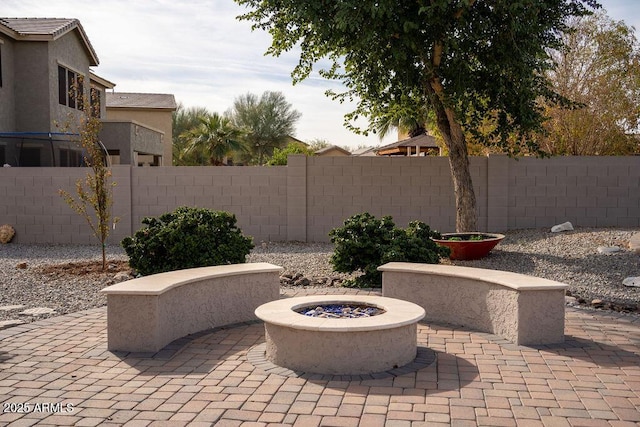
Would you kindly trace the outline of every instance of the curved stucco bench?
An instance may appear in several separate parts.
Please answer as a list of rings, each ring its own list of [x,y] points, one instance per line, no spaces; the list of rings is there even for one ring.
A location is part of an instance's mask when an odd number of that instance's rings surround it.
[[[137,352],[157,352],[176,339],[208,329],[257,319],[254,312],[257,307],[267,302],[279,299],[279,277],[282,267],[267,263],[245,263],[180,270],[151,275],[119,283],[101,290],[107,297],[107,317],[108,349],[112,351]]]
[[[564,341],[565,297],[566,284],[550,280],[509,272],[457,266],[392,262],[379,267],[383,274],[383,296],[410,301],[423,307],[426,311],[425,322],[444,323],[464,326],[474,330],[498,335],[518,345],[534,345],[560,343]]]

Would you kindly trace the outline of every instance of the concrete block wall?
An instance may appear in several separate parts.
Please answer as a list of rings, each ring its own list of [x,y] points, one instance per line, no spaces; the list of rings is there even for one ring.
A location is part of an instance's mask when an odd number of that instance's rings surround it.
[[[239,226],[245,235],[253,236],[256,244],[262,241],[284,241],[288,239],[287,220],[287,168],[283,167],[154,167],[132,168],[131,214],[134,231],[142,226],[141,222],[144,217],[160,215],[181,206],[193,206],[226,211],[236,215]]]
[[[341,226],[346,218],[357,213],[368,212],[378,217],[391,215],[398,227],[406,227],[411,220],[420,220],[443,232],[455,231],[455,202],[448,158],[444,157],[403,157],[393,158],[371,157],[308,157],[307,162],[307,234],[309,241],[328,241],[327,233],[333,228]],[[470,164],[472,175],[477,192],[480,224],[486,225],[486,190],[482,183],[486,181],[486,158],[472,158]]]
[[[85,179],[88,170],[81,168],[35,168],[0,168],[0,224],[9,224],[17,230],[13,242],[26,243],[81,244],[99,244],[89,227],[85,219],[70,208],[58,193],[61,188],[76,197],[75,189],[76,181]],[[130,168],[126,166],[112,168],[113,180],[118,185],[114,190],[113,216],[120,217],[120,221],[110,233],[109,243],[116,243],[130,233],[131,227],[130,204]]]
[[[196,206],[232,212],[238,219],[238,226],[258,244],[262,241],[328,241],[331,228],[340,227],[348,216],[365,211],[377,216],[391,215],[398,226],[405,227],[410,220],[420,220],[442,232],[455,231],[455,204],[448,159],[444,157],[379,158],[375,157],[315,157],[291,156],[287,167],[171,167],[141,168],[122,165],[113,167],[114,193],[113,215],[121,218],[108,243],[117,243],[140,228],[143,217],[157,216],[181,206]],[[609,227],[640,227],[640,157],[560,157],[548,159],[523,158],[516,160],[503,156],[471,157],[470,166],[478,204],[478,230],[497,232],[521,228],[546,227],[570,220],[576,226]],[[16,243],[54,243],[97,244],[84,219],[69,208],[58,194],[60,187],[74,193],[75,181],[86,176],[86,170],[79,168],[0,168],[0,224],[9,224],[17,228]]]
[[[549,227],[569,220],[574,226],[591,227],[640,227],[640,157],[628,157],[558,157],[547,159],[524,158],[517,160],[504,158],[497,160],[506,173],[508,186],[501,185],[507,192],[507,217],[505,230],[510,229]],[[489,156],[489,162],[494,161],[493,156]],[[497,176],[503,171],[495,171]],[[500,225],[505,225],[503,219]],[[495,169],[491,168],[492,175]]]

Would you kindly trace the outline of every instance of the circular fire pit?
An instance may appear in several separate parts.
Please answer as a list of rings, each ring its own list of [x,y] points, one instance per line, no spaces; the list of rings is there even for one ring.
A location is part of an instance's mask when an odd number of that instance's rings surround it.
[[[425,311],[418,305],[400,300],[378,296],[321,295],[277,300],[259,306],[254,313],[265,323],[266,359],[275,364],[296,371],[321,374],[346,375],[368,374],[390,370],[408,364],[415,359],[417,352],[417,322],[425,316]],[[306,316],[297,312],[302,309],[308,309],[331,304],[366,306],[382,309],[382,314],[367,317],[347,318],[329,318]]]

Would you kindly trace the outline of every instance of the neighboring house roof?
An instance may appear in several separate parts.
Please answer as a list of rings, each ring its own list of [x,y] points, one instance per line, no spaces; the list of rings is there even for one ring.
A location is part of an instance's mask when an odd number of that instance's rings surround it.
[[[92,83],[95,83],[105,88],[106,89],[113,89],[116,85],[116,84],[95,74],[91,72],[90,73],[90,79]]]
[[[72,31],[77,31],[90,58],[90,66],[97,66],[99,62],[97,55],[86,34],[79,20],[66,18],[0,18],[0,32],[18,41],[52,41],[57,39]]]
[[[335,153],[341,155],[350,156],[351,154],[350,152],[342,148],[335,145],[332,145],[315,151],[315,154],[319,156]]]
[[[408,148],[419,147],[421,152],[431,149],[439,149],[440,148],[437,143],[435,137],[427,134],[422,134],[412,138],[405,139],[379,148],[375,150],[378,155],[388,155],[399,154],[401,155],[406,154]]]
[[[161,109],[174,111],[177,107],[174,95],[170,94],[163,94],[112,92],[106,92],[106,108],[120,108],[143,109]]]
[[[353,157],[354,156],[376,156],[375,151],[378,147],[364,147],[356,150],[352,152]]]

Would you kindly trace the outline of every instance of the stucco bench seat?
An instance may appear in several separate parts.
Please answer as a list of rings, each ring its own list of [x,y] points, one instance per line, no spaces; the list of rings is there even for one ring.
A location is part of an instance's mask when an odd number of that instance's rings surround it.
[[[405,300],[419,305],[426,310],[425,322],[444,323],[459,325],[478,331],[496,334],[518,345],[536,345],[560,343],[564,341],[565,297],[566,284],[550,280],[510,272],[458,266],[392,262],[379,267],[383,274],[383,296]]]
[[[135,352],[157,352],[176,339],[211,328],[258,319],[253,312],[257,307],[267,302],[279,299],[279,276],[283,268],[267,263],[245,263],[180,270],[151,275],[119,283],[105,288],[101,292],[107,295],[107,317],[108,349],[112,351]]]

